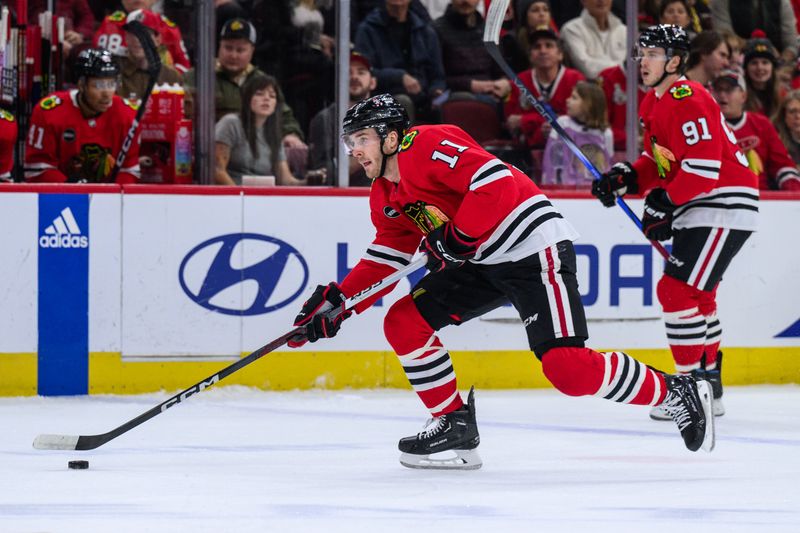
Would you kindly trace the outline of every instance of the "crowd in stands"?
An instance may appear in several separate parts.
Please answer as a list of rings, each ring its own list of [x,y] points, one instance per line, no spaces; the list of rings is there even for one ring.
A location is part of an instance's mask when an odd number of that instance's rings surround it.
[[[632,59],[627,44],[627,33],[660,22],[684,27],[692,39],[685,77],[709,88],[764,189],[800,190],[800,63],[798,59],[799,0],[639,0],[639,28],[626,27],[624,0],[511,0],[501,31],[500,50],[528,90],[558,115],[558,121],[602,172],[622,156],[626,146],[627,63]],[[55,0],[55,13],[68,17],[68,64],[74,64],[86,49],[106,48],[119,64],[119,76],[113,81],[117,96],[135,104],[147,87],[148,62],[138,38],[127,29],[133,16],[150,31],[162,62],[158,83],[184,86],[186,118],[193,118],[193,98],[197,80],[193,63],[197,39],[214,33],[216,39],[215,90],[215,184],[240,185],[252,177],[274,176],[276,185],[336,184],[338,145],[334,92],[336,61],[335,0],[215,0],[217,27],[211,31],[194,28],[191,3],[178,0]],[[480,124],[466,112],[456,116],[456,123],[481,140],[482,127],[493,132],[483,144],[503,158],[520,166],[543,185],[588,188],[592,178],[549,125],[498,67],[483,45],[484,16],[492,0],[352,0],[349,87],[350,105],[373,94],[390,93],[403,104],[414,124],[440,123],[454,104],[488,110]],[[13,118],[3,111],[0,121],[0,179],[10,179],[8,147]],[[349,161],[350,185],[369,186],[369,181],[356,161]],[[31,15],[44,9],[47,1],[29,0]],[[88,124],[97,119],[85,106],[76,100]],[[72,77],[78,94],[88,88],[86,81]],[[636,80],[640,102],[647,88]],[[111,175],[100,172],[99,182]]]

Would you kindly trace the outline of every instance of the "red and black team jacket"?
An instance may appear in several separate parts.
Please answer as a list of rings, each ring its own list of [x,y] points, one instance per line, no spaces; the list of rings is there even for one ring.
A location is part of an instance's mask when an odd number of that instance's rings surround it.
[[[501,161],[483,149],[462,129],[452,125],[417,126],[408,132],[401,143],[398,161],[401,178],[398,185],[382,177],[374,180],[370,193],[371,218],[377,234],[363,257],[341,284],[344,294],[351,295],[409,264],[424,235],[449,220],[465,234],[478,239],[477,253],[471,261],[478,264],[494,264],[518,260],[536,253],[563,240],[575,240],[578,235],[530,178],[516,168]],[[368,307],[387,290],[364,302],[356,308],[359,312]]]
[[[648,92],[639,110],[644,132],[644,154],[632,164],[638,173],[639,187],[641,193],[655,187],[662,187],[678,207],[674,213],[673,228],[714,227],[755,231],[758,210],[758,178],[748,167],[747,157],[738,149],[736,138],[727,125],[717,103],[702,85],[681,77],[661,96],[652,91]]]

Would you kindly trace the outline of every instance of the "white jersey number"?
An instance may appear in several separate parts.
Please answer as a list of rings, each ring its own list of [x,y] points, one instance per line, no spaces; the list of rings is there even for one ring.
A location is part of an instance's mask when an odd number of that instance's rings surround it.
[[[686,139],[686,143],[691,146],[702,140],[711,140],[712,136],[709,131],[706,118],[702,117],[694,121],[688,121],[681,125],[681,129]],[[727,125],[724,115],[720,114],[722,128],[729,142],[736,148],[735,155],[739,162],[746,167],[748,166],[747,158],[738,148],[738,144],[734,134]]]
[[[440,142],[440,145],[456,149],[456,154],[449,155],[437,150],[434,151],[431,157],[432,161],[444,161],[451,169],[455,168],[459,158],[458,154],[462,153],[468,149],[468,147],[459,145],[445,139]]]

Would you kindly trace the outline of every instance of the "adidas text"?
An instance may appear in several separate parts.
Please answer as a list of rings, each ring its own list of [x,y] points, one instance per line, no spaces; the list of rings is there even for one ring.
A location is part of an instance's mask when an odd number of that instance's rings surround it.
[[[58,235],[42,235],[39,239],[39,245],[43,248],[84,248],[88,247],[88,237],[80,235],[60,234]]]

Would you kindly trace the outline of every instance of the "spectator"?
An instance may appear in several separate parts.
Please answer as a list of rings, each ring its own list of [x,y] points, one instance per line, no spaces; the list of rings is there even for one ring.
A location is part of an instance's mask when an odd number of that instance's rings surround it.
[[[0,183],[8,181],[12,181],[11,171],[14,166],[14,150],[17,139],[18,129],[18,124],[14,116],[6,110],[0,108]]]
[[[730,51],[727,43],[719,32],[708,30],[699,34],[691,41],[689,54],[685,74],[687,78],[708,87],[713,80],[725,69],[729,68]]]
[[[743,38],[749,38],[755,30],[763,30],[766,37],[777,49],[781,50],[781,56],[784,61],[791,62],[797,57],[798,45],[798,34],[796,26],[796,17],[790,0],[732,0],[715,0],[710,3],[714,29],[720,31],[731,30]]]
[[[93,39],[93,46],[107,49],[111,53],[116,56],[126,56],[126,50],[125,31],[123,27],[126,22],[127,14],[133,11],[142,9],[151,11],[155,0],[121,0],[123,10],[116,11],[105,18],[96,32]],[[180,72],[185,73],[191,66],[183,41],[180,29],[169,19],[165,15],[160,15],[160,26],[159,31],[162,42],[168,53],[162,54],[162,63],[173,66]]]
[[[740,151],[746,155],[750,169],[759,176],[759,189],[769,189],[800,190],[800,175],[793,160],[789,155],[775,128],[767,118],[760,114],[745,112],[744,107],[747,97],[744,77],[740,72],[733,70],[726,70],[714,81],[712,87],[714,96],[719,104],[728,125],[735,134]]]
[[[124,26],[127,54],[120,59],[121,75],[117,90],[119,96],[132,100],[139,100],[144,96],[149,81],[148,62],[142,46],[137,36],[129,31],[127,22]],[[150,32],[154,44],[160,53],[164,49],[159,31],[160,27],[160,19],[158,15],[150,11],[144,10],[137,10],[130,13],[127,18],[128,23],[135,20],[140,21]],[[159,84],[182,84],[183,76],[174,68],[162,63],[157,82]]]
[[[534,97],[548,103],[556,114],[561,115],[566,113],[566,101],[577,82],[583,80],[584,76],[579,71],[563,66],[563,51],[558,37],[550,27],[543,27],[531,34],[530,62],[533,68],[519,74],[520,79]],[[549,133],[549,124],[527,101],[516,86],[512,86],[512,90],[505,110],[507,127],[511,131],[522,135],[525,144],[532,148],[543,148]]]
[[[614,151],[624,151],[627,147],[627,126],[626,122],[627,106],[627,85],[626,72],[623,65],[611,67],[602,71],[598,78],[605,96],[609,123],[612,130],[614,143]],[[638,95],[638,103],[642,102],[647,89],[637,77]]]
[[[26,146],[25,179],[31,182],[107,182],[111,176],[119,153],[136,114],[135,109],[115,94],[119,69],[111,54],[106,50],[90,48],[81,52],[77,59],[78,89],[56,92],[43,99],[35,106],[30,121],[30,128]],[[139,143],[137,137],[131,145],[115,179],[119,183],[131,183],[139,180]]]
[[[529,35],[538,28],[545,27],[551,27],[557,34],[557,28],[554,21],[551,16],[550,5],[549,0],[517,0],[517,13],[518,21],[517,38],[521,49],[526,51],[530,49],[530,40]]]
[[[378,82],[378,91],[394,94],[408,111],[412,121],[417,113],[427,115],[433,99],[441,95],[445,89],[445,77],[438,38],[431,24],[409,9],[410,0],[385,0],[384,4],[374,9],[358,27],[355,42],[357,50],[368,57]]]
[[[793,90],[782,101],[779,106],[774,121],[775,126],[783,143],[796,165],[800,164],[800,90]]]
[[[778,82],[776,69],[778,62],[777,50],[773,47],[770,41],[763,37],[763,33],[756,32],[755,37],[747,41],[744,51],[744,71],[747,84],[747,110],[764,114],[767,118],[771,118],[778,106],[785,91]]]
[[[249,78],[241,88],[243,105],[240,112],[227,114],[218,121],[215,127],[215,183],[221,185],[241,185],[243,176],[275,176],[277,185],[298,185],[304,182],[295,178],[291,174],[281,142],[280,114],[276,111],[281,102],[277,81],[272,77],[260,73]]]
[[[528,68],[529,66],[527,47],[521,47],[517,35],[518,28],[517,19],[515,15],[515,4],[512,0],[508,5],[500,30],[499,37],[499,48],[503,57],[514,72],[519,72]],[[484,2],[491,2],[491,0],[484,0]],[[488,11],[488,4],[486,8]]]
[[[253,25],[245,20],[233,19],[224,26],[219,38],[220,40],[217,59],[215,82],[215,117],[217,121],[226,114],[238,113],[242,110],[241,92],[240,88],[250,77],[266,74],[251,63],[253,56],[256,39],[256,31]],[[296,156],[286,155],[292,159],[307,158],[307,147],[303,140],[303,133],[290,107],[285,104],[282,92],[278,87],[279,96],[278,100],[281,117],[283,145],[288,149],[295,152]],[[194,79],[195,73],[194,68],[186,74],[186,84],[190,89],[188,96],[191,100],[192,88],[196,86]],[[303,166],[298,163],[295,168]]]
[[[505,99],[511,90],[510,83],[504,76],[499,67],[487,52],[483,43],[484,19],[475,9],[479,0],[452,0],[443,16],[433,23],[440,41],[447,86],[453,92],[449,98],[475,98],[496,106]]]
[[[74,47],[80,45],[91,40],[96,20],[87,0],[55,0],[53,17],[63,17],[67,23],[67,28],[64,33],[63,50],[66,57]],[[28,7],[29,22],[35,23],[39,14],[47,10],[48,4],[47,0],[29,0]]]
[[[611,0],[582,0],[583,9],[579,17],[568,22],[562,27],[561,34],[566,51],[574,66],[590,79],[596,78],[602,70],[612,66],[622,64],[628,54],[627,45],[627,32],[626,27],[618,17],[611,13]]]
[[[309,131],[309,168],[313,170],[322,170],[328,182],[333,182],[336,173],[338,154],[338,142],[336,112],[336,102],[321,111],[312,119]],[[350,56],[349,75],[349,100],[348,109],[360,101],[371,97],[377,83],[372,73],[371,66],[366,56],[353,51]],[[372,183],[367,177],[362,167],[355,158],[349,156],[349,181],[351,186],[368,186]]]
[[[746,40],[729,30],[725,30],[720,32],[726,42],[727,42],[730,54],[729,63],[730,68],[735,69],[743,69],[744,58],[743,51],[746,44]]]
[[[660,6],[659,13],[659,24],[669,24],[678,26],[684,29],[690,39],[694,38],[696,33],[690,13],[691,9],[687,0],[663,0]]]
[[[597,169],[604,173],[610,166],[611,156],[613,152],[613,140],[612,131],[609,126],[606,109],[605,96],[601,88],[593,82],[580,81],[575,86],[567,102],[567,114],[558,117],[558,122],[570,136],[570,137]],[[544,154],[542,184],[553,185],[566,185],[578,188],[590,188],[594,177],[555,131],[551,129]]]

